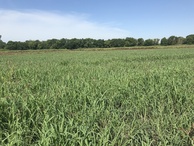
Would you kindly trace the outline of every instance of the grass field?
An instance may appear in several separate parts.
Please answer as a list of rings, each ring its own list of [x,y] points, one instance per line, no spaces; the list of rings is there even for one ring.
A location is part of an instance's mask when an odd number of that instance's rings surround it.
[[[2,53],[0,56],[0,139],[0,145],[5,146],[98,146],[179,146],[188,146],[193,145],[194,129],[194,49],[190,48],[180,49],[172,49],[143,50],[89,51],[55,51],[41,52],[31,51],[27,53]]]

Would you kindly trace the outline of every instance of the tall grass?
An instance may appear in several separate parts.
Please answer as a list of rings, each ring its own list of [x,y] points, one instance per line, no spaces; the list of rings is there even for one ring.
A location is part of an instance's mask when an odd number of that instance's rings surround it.
[[[193,141],[193,130],[191,126],[194,122],[194,49],[168,49],[163,50],[101,51],[90,51],[78,52],[71,51],[42,53],[38,54],[26,54],[8,55],[0,56],[0,141],[0,145],[5,146],[25,146],[30,145],[39,146],[48,146],[53,145],[60,146],[64,145],[75,146],[90,146],[88,145],[105,146],[109,145],[116,146],[133,146],[180,145],[178,146],[192,145]]]

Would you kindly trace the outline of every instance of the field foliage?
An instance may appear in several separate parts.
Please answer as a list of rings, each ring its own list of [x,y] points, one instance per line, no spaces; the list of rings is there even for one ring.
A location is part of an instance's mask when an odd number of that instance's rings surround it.
[[[19,53],[8,55],[0,55],[0,145],[19,146],[60,146],[64,145],[73,146],[142,146],[160,146],[171,145],[188,146],[193,144],[194,128],[192,125],[194,122],[194,49],[170,49],[118,51],[71,51],[41,52]]]

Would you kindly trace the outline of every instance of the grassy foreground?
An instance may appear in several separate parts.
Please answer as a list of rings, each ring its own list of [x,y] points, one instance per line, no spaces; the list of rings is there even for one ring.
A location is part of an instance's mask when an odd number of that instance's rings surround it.
[[[194,49],[170,49],[118,51],[65,51],[41,53],[34,53],[3,55],[0,56],[0,145],[5,146],[61,146],[65,145],[70,146],[149,146],[163,146],[167,145],[176,146],[187,146],[192,145],[194,136],[194,128],[192,125],[194,122]]]

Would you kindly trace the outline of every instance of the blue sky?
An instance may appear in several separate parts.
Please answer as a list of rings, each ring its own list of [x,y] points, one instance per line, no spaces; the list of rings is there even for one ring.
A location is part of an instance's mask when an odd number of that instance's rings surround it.
[[[43,40],[54,38],[60,39],[63,38],[85,38],[106,39],[132,37],[137,38],[143,37],[143,39],[168,37],[172,35],[181,36],[185,37],[190,34],[194,34],[194,0],[0,0],[0,35],[2,35],[2,40],[5,41],[13,40],[15,41],[36,40],[36,39]]]

